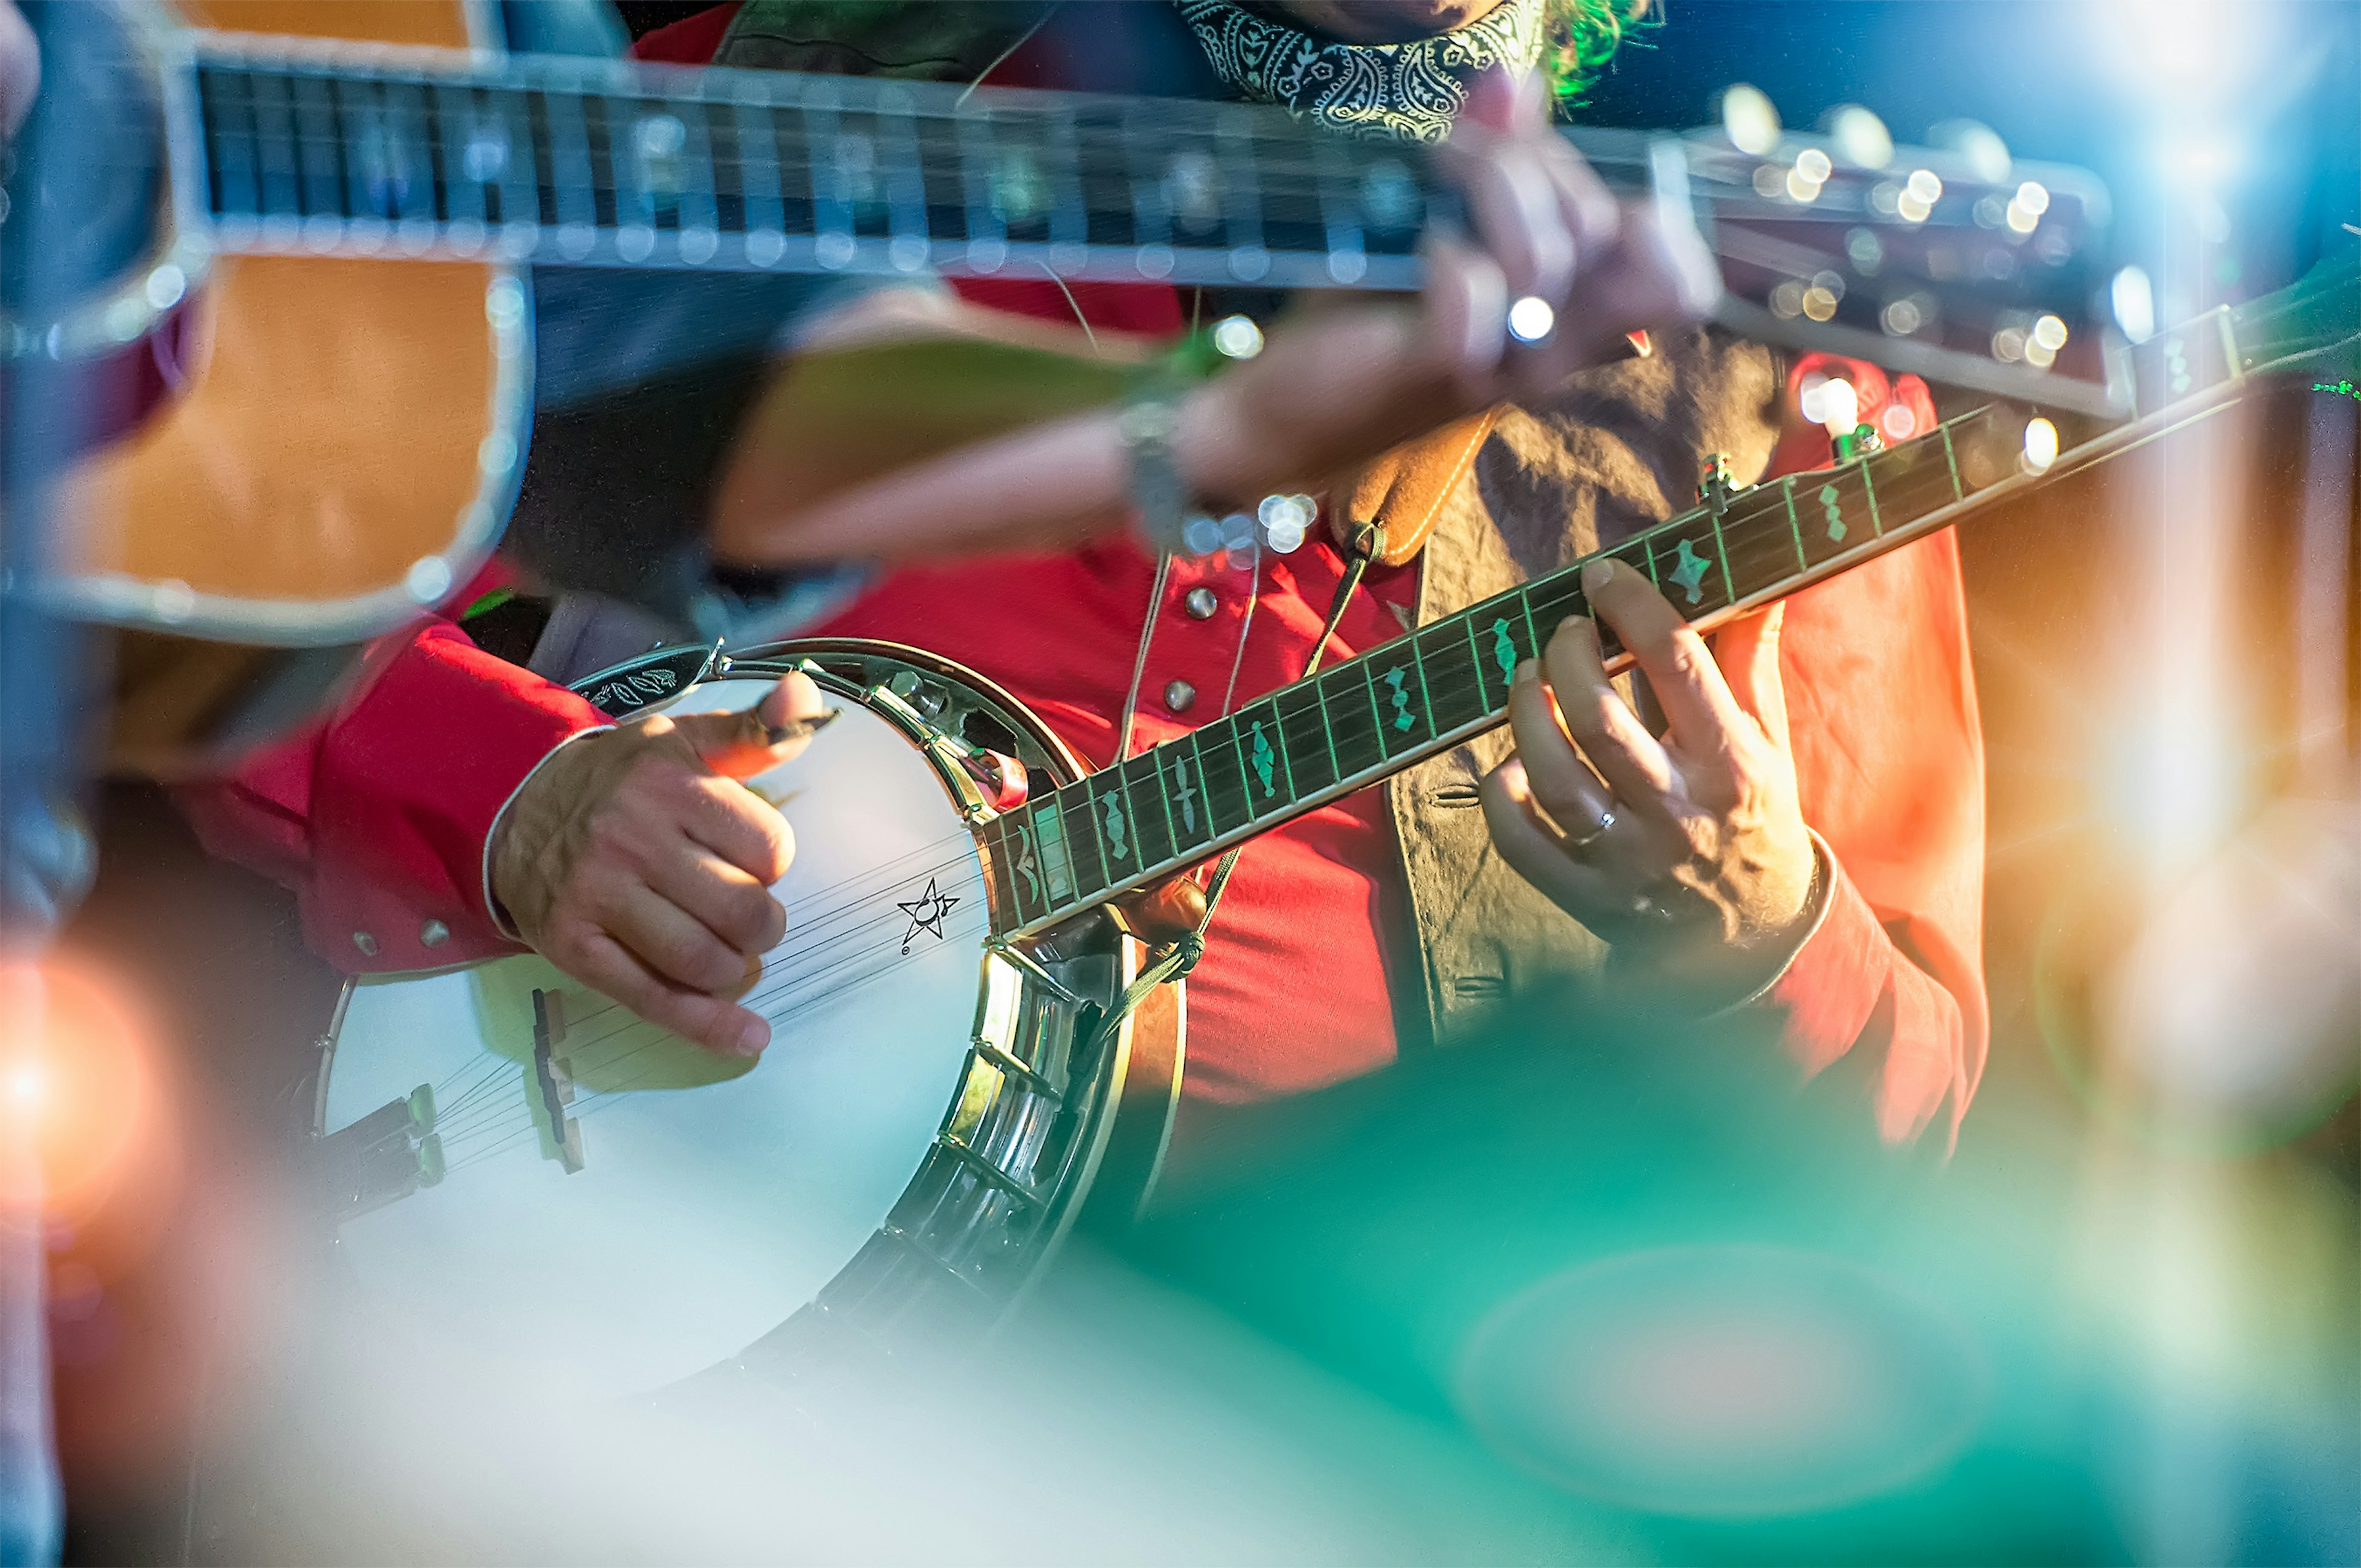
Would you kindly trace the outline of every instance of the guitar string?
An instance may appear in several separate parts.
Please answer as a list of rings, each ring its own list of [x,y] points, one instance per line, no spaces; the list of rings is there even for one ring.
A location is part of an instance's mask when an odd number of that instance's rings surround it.
[[[916,883],[920,876],[938,875],[965,863],[966,856],[959,856],[912,871],[895,871],[913,858],[966,839],[963,831],[911,850],[876,868],[810,894],[785,907],[790,922],[787,937],[763,956],[766,960],[802,956],[786,950],[799,941],[809,944],[814,935],[876,894],[865,894],[814,917],[798,914],[810,905],[880,875],[894,877],[881,892],[893,892]],[[440,1104],[459,1079],[474,1070],[473,1059],[456,1068],[434,1086],[438,1101],[438,1119],[463,1110],[473,1090],[459,1090],[445,1107]],[[600,1004],[566,1022],[568,1032],[622,1009],[609,998]],[[497,1073],[498,1063],[511,1059],[489,1051],[484,1071]],[[596,1046],[606,1035],[588,1037],[568,1054]],[[622,1028],[641,1020],[633,1014]]]
[[[536,1117],[538,1088],[520,1077],[520,1102],[503,1109],[508,1113],[446,1134],[437,1128],[446,1153],[446,1174],[495,1156],[541,1128]],[[658,1063],[607,1087],[578,1093],[562,1108],[566,1116],[578,1120],[624,1098],[638,1086],[664,1069]],[[829,984],[818,994],[789,997],[780,1011],[806,1011],[818,1000],[837,1001],[899,967],[890,959],[862,974]],[[470,1147],[454,1157],[448,1153],[467,1144],[480,1145],[487,1136],[498,1140],[492,1146]],[[518,1125],[513,1113],[522,1112],[525,1124]],[[632,1051],[617,1059],[623,1060],[639,1053]],[[951,935],[967,936],[967,931],[954,931]],[[611,1071],[611,1065],[596,1070]]]
[[[840,931],[820,941],[806,941],[790,953],[774,949],[771,981],[739,1000],[739,1003],[768,1017],[782,995],[844,961],[846,953],[857,956],[899,941],[889,928],[903,922],[907,913],[895,908],[890,916],[882,911],[851,931]],[[563,1052],[573,1076],[583,1077],[610,1071],[619,1062],[675,1037],[669,1030],[612,1005],[600,1013],[616,1013],[621,1020],[599,1035],[577,1043],[568,1038]],[[447,1112],[438,1113],[438,1124],[465,1124],[466,1113],[479,1096],[482,1077],[498,1080],[501,1065],[521,1059],[485,1051],[476,1085],[455,1100]],[[885,887],[875,896],[882,901],[917,883],[915,875],[906,883]],[[598,1047],[612,1044],[624,1047],[599,1054]],[[889,930],[868,940],[881,924]],[[648,1031],[630,1044],[637,1030]]]
[[[740,999],[740,1004],[773,1019],[785,1011],[780,999],[861,956],[901,944],[890,928],[906,919],[906,912],[895,907],[890,916],[880,908],[850,930],[840,930],[815,943],[802,931],[803,944],[787,952],[792,941],[766,955],[796,967],[771,970],[776,978]],[[574,1077],[608,1073],[623,1061],[677,1036],[612,1003],[587,1017],[620,1014],[622,1021],[578,1045],[569,1037],[563,1051]],[[464,1114],[479,1096],[483,1079],[498,1083],[503,1065],[520,1065],[517,1058],[488,1051],[469,1066],[480,1064],[477,1086],[461,1094],[447,1112],[438,1111],[437,1128],[451,1124],[463,1132],[471,1124]],[[972,862],[964,857],[912,873],[871,895],[880,903],[894,894],[916,886],[922,876],[930,878]],[[592,1059],[588,1053],[609,1042],[627,1040],[637,1028],[650,1032],[636,1044]],[[796,998],[796,1005],[807,1005],[827,994],[826,991]],[[869,940],[881,925],[888,929]]]
[[[774,109],[774,147],[785,140],[792,144],[769,157],[748,157],[734,120],[708,119],[708,148],[693,165],[735,175],[736,192],[722,192],[717,180],[709,191],[670,189],[671,195],[718,200],[726,196],[742,200],[750,194],[744,174],[751,169],[804,175],[844,167],[843,159],[812,156],[823,145],[841,148],[853,133],[790,130],[783,139],[778,130],[792,126],[796,111]],[[588,193],[618,199],[640,197],[657,182],[616,179],[613,182],[598,178],[597,164],[604,160],[610,177],[632,154],[617,151],[618,140],[610,136],[603,147],[591,145],[586,130],[580,154],[568,148],[566,161],[585,156],[592,165],[592,179],[587,183],[555,174],[543,179],[535,158],[532,177],[475,181],[451,177],[446,170],[454,143],[444,137],[450,111],[434,111],[423,116],[429,124],[408,143],[424,155],[425,167],[417,175],[422,183],[446,191],[470,187],[505,194],[507,187],[531,183],[536,192]],[[213,86],[205,93],[206,106],[217,112],[245,110],[251,126],[227,127],[216,122],[211,128],[214,137],[240,137],[257,155],[268,146],[336,150],[335,175],[320,166],[307,170],[300,155],[291,167],[272,170],[269,173],[300,187],[307,181],[332,182],[347,192],[355,177],[342,153],[358,139],[354,134],[319,134],[298,126],[262,127],[263,115],[282,121],[315,118],[317,114],[290,103],[269,104],[250,94],[241,98]],[[1275,184],[1277,194],[1292,197],[1308,193],[1325,199],[1339,195],[1338,176],[1350,177],[1352,170],[1337,167],[1338,150],[1308,137],[1258,139],[1252,181],[1240,182],[1258,187]],[[1718,181],[1708,171],[1691,169],[1692,193],[1718,213],[1733,215],[1757,211],[1792,220],[1810,217],[1859,215],[1834,200],[1817,200],[1810,208],[1762,196],[1749,182]],[[893,134],[881,139],[919,141],[923,159],[926,128],[951,128],[955,133],[934,139],[954,144],[962,182],[972,171],[968,163],[977,151],[958,133],[958,123],[947,116],[918,118],[903,126],[889,119],[890,111],[865,111]],[[1644,153],[1620,154],[1594,148],[1586,157],[1595,170],[1646,169]],[[932,171],[920,163],[887,169],[880,182],[916,177],[923,183],[932,172],[939,181],[952,178],[940,160]],[[789,192],[783,178],[771,181],[774,190],[751,192],[758,200],[805,203],[810,200],[808,177],[800,191]],[[1824,197],[1841,194],[1855,184],[1867,184],[1875,174],[1848,177],[1842,173],[1822,186]],[[525,126],[527,151],[554,153],[545,116],[538,137],[530,123]],[[1066,178],[1078,186],[1093,178],[1103,181],[1119,177],[1114,170],[1077,170]],[[382,107],[339,104],[330,112],[341,118],[355,114],[383,114]],[[518,129],[502,116],[485,116],[470,128],[479,130],[496,122],[504,135]],[[1092,126],[1118,132],[1135,142],[1138,139],[1135,126]],[[718,146],[712,129],[729,126],[728,148]],[[601,114],[600,127],[608,130],[621,124],[613,115]],[[1127,170],[1126,183],[1136,185],[1144,170]],[[941,206],[972,209],[973,203],[964,201]],[[253,159],[259,175],[260,157]]]
[[[867,895],[855,895],[852,902],[815,915],[807,914],[811,905],[822,899],[839,896],[867,880],[883,875],[894,875],[897,886],[930,871],[937,873],[961,862],[959,856],[916,872],[899,872],[895,870],[917,856],[940,851],[944,847],[967,841],[970,836],[963,830],[916,848],[854,876],[820,887],[781,905],[788,925],[780,943],[762,955],[766,958],[778,954],[796,937],[819,927]],[[567,1022],[568,1030],[602,1016],[621,1005],[606,998],[600,1004]]]
[[[799,969],[760,994],[741,1001],[774,1024],[788,1022],[791,1015],[823,1001],[834,1001],[845,987],[831,979],[839,970],[889,949],[898,949],[898,957],[911,954],[890,931],[880,939],[851,946],[840,943],[825,961]],[[624,1046],[595,1060],[586,1060],[571,1049],[563,1052],[568,1076],[576,1080],[609,1075],[628,1062],[678,1038],[669,1029],[634,1016],[630,1023],[604,1037]],[[501,1096],[477,1105],[470,1116],[455,1118],[445,1144],[505,1121],[517,1108]],[[538,1088],[530,1081],[528,1064],[502,1057],[500,1062],[527,1069],[528,1075],[519,1080],[523,1109],[530,1114]],[[584,1098],[611,1091],[601,1089]],[[892,924],[901,923],[898,911]],[[494,1068],[495,1081],[501,1076]]]

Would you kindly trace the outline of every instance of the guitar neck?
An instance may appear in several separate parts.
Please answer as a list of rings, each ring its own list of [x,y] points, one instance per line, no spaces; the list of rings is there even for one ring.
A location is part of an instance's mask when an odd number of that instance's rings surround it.
[[[549,57],[484,60],[423,51],[333,51],[283,40],[203,34],[188,50],[192,145],[182,158],[201,220],[223,249],[329,254],[435,255],[539,264],[903,274],[1045,267],[1064,277],[1278,287],[1415,288],[1420,233],[1451,206],[1414,149],[1314,136],[1277,113],[1246,105],[1005,91]],[[1646,139],[1610,132],[1583,141],[1610,182],[1645,184]]]
[[[1648,576],[1691,622],[1704,630],[1863,563],[2009,496],[2107,460],[2223,410],[2252,377],[2352,352],[2361,338],[2361,284],[2349,259],[2253,305],[2209,313],[2136,349],[2121,373],[2137,387],[2143,415],[2038,464],[2029,460],[2026,417],[1999,405],[1975,411],[1891,449],[1712,499],[1621,543],[1255,701],[1190,733],[1049,793],[989,824],[981,839],[1016,937],[1034,934],[1454,747],[1504,722],[1512,674],[1568,617],[1590,614],[1579,578],[1588,562],[1612,556]],[[1604,624],[1598,629],[1610,671],[1631,663]]]

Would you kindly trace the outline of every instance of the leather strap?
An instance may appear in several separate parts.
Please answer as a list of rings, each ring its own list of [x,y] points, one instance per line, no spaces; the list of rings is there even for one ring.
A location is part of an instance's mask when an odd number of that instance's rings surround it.
[[[1337,544],[1348,559],[1367,554],[1373,564],[1391,567],[1406,564],[1417,555],[1432,534],[1444,501],[1468,469],[1504,409],[1497,407],[1394,448],[1330,491],[1332,530]],[[1381,540],[1364,533],[1372,523],[1383,529]]]

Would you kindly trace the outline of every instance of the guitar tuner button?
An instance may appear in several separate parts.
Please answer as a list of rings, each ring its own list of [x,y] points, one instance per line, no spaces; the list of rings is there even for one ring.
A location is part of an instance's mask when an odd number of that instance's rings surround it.
[[[1218,597],[1211,587],[1198,587],[1190,590],[1184,599],[1184,609],[1190,618],[1200,621],[1211,619],[1218,609]]]
[[[1175,679],[1168,684],[1163,693],[1164,702],[1169,710],[1176,714],[1183,713],[1192,707],[1197,696],[1195,686],[1184,680]]]

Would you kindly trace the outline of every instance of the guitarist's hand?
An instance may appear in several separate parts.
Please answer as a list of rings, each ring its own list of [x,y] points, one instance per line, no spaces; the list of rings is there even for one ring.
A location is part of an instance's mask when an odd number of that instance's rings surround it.
[[[1628,980],[1719,1004],[1744,997],[1779,974],[1810,925],[1817,854],[1799,810],[1779,661],[1780,609],[1734,623],[1718,636],[1719,661],[1662,593],[1631,567],[1610,561],[1585,570],[1588,599],[1636,661],[1671,725],[1660,740],[1608,683],[1593,623],[1571,618],[1554,632],[1539,663],[1521,667],[1509,703],[1517,751],[1487,776],[1481,796],[1494,844],[1513,869],[1613,946],[1614,970]]]
[[[545,759],[511,803],[489,848],[493,894],[520,935],[555,967],[646,1017],[718,1053],[754,1056],[771,1038],[767,1022],[734,1003],[758,975],[760,956],[782,939],[785,916],[768,888],[786,872],[794,852],[792,833],[778,811],[738,783],[795,756],[809,735],[769,742],[768,727],[810,722],[824,712],[819,692],[807,678],[793,674],[747,713],[652,717],[569,742]]]
[[[1259,356],[1196,388],[1180,402],[1171,458],[1200,502],[1248,509],[1271,492],[1311,488],[1410,438],[1494,404],[1551,389],[1574,371],[1621,353],[1624,334],[1697,319],[1720,287],[1710,258],[1694,232],[1665,233],[1648,208],[1616,203],[1568,143],[1548,127],[1538,85],[1521,89],[1501,74],[1479,81],[1441,159],[1465,194],[1470,231],[1463,239],[1431,238],[1420,308],[1365,302],[1321,306],[1280,325]],[[719,555],[746,565],[928,558],[957,552],[1061,549],[1118,526],[1136,513],[1131,455],[1122,437],[1118,378],[1077,340],[1071,352],[1102,372],[1093,411],[1042,419],[1032,401],[998,393],[984,410],[971,389],[998,373],[983,361],[954,376],[950,357],[893,389],[898,412],[922,409],[924,419],[881,422],[873,399],[857,396],[860,333],[850,333],[799,376],[791,364],[743,427],[716,493],[712,542]],[[877,313],[871,324],[882,335],[951,345],[990,335],[957,312],[925,326],[900,311]],[[886,463],[879,427],[928,434]]]

